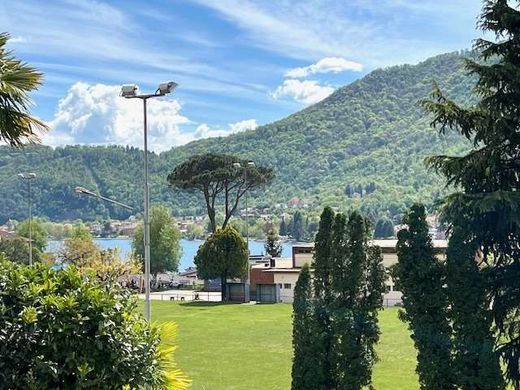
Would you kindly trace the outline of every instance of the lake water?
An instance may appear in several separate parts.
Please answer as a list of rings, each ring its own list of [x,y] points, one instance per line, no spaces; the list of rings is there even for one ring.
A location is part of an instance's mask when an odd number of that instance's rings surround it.
[[[194,265],[193,261],[199,246],[204,242],[201,240],[186,240],[181,240],[182,254],[179,265],[179,271],[182,271],[189,267]],[[122,257],[126,259],[131,251],[132,240],[128,239],[97,239],[93,240],[103,249],[118,248]],[[250,254],[255,255],[265,253],[264,245],[264,241],[258,241],[250,240],[249,243]],[[292,255],[292,243],[282,243],[282,256],[289,257]],[[47,249],[49,251],[55,251],[61,246],[61,241],[49,241]]]

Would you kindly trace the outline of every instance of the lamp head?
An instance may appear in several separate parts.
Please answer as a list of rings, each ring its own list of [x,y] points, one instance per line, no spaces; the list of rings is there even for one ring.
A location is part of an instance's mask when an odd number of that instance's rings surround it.
[[[161,83],[158,88],[157,91],[162,95],[168,94],[175,90],[178,85],[178,84],[172,81],[168,81],[170,82]]]
[[[75,192],[78,193],[86,193],[88,192],[85,188],[78,186],[76,187],[75,188]]]
[[[251,161],[250,159],[247,163],[247,166],[251,167],[256,165],[255,164],[252,160]]]
[[[235,162],[231,165],[235,168],[240,168],[241,166],[242,165],[238,162]]]
[[[127,98],[135,97],[137,93],[138,89],[138,86],[134,84],[124,84],[121,89],[120,96]]]

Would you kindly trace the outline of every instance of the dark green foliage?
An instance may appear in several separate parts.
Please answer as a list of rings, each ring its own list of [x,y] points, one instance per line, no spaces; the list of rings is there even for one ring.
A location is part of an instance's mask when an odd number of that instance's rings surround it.
[[[374,231],[374,238],[377,239],[386,238],[390,238],[394,236],[394,226],[392,221],[388,218],[380,218],[376,223]]]
[[[305,264],[302,268],[297,281],[294,292],[293,311],[293,348],[292,379],[291,390],[313,390],[321,388],[320,378],[316,374],[316,369],[319,364],[320,355],[316,355],[316,337],[313,314],[313,301],[311,279],[309,265]]]
[[[242,160],[234,156],[224,154],[208,153],[201,155],[194,156],[174,168],[167,178],[170,186],[184,190],[202,192],[212,231],[215,232],[217,228],[216,215],[216,206],[222,201],[224,205],[224,220],[220,228],[225,228],[231,217],[237,209],[241,198],[249,191],[269,183],[273,178],[273,172],[271,168],[254,165],[250,167],[249,160]]]
[[[332,233],[334,217],[334,213],[330,207],[325,207],[321,215],[318,232],[315,238],[315,251],[313,256],[314,276],[313,282],[314,286],[315,302],[314,309],[315,333],[315,349],[314,353],[317,357],[317,364],[314,370],[314,374],[320,384],[317,388],[331,389],[334,383],[334,379],[332,375],[332,350],[333,336],[330,318],[330,307],[333,298],[332,283],[332,247]]]
[[[150,153],[150,186],[152,203],[169,203],[177,215],[200,215],[206,213],[203,198],[195,193],[170,189],[164,179],[173,168],[193,156],[209,153],[222,153],[253,160],[256,165],[272,167],[275,177],[269,187],[269,192],[251,191],[249,205],[286,203],[295,196],[305,200],[318,214],[324,204],[344,208],[360,208],[364,214],[382,215],[388,211],[392,216],[403,211],[419,197],[429,204],[444,194],[439,191],[442,181],[424,168],[423,157],[438,153],[458,153],[466,149],[458,136],[451,134],[441,138],[430,130],[425,114],[415,103],[428,94],[434,77],[445,91],[462,103],[470,103],[468,91],[474,84],[474,78],[467,76],[463,66],[463,58],[474,54],[466,52],[440,55],[413,66],[403,65],[375,71],[345,87],[341,88],[321,102],[286,118],[251,131],[234,134],[226,138],[203,139],[160,154]],[[105,147],[70,146],[53,149],[42,146],[26,146],[26,154],[19,154],[4,145],[0,150],[0,224],[10,218],[20,220],[26,218],[25,186],[15,175],[21,171],[36,172],[38,176],[33,183],[35,215],[48,217],[53,220],[126,219],[130,214],[129,210],[74,193],[74,187],[79,185],[134,207],[135,213],[143,210],[143,152],[135,148],[115,146]],[[368,194],[361,199],[345,197],[344,188],[350,183],[362,186]],[[371,193],[366,188],[372,182],[377,190]]]
[[[506,362],[508,379],[520,389],[520,332],[518,306],[520,295],[518,284],[520,277],[520,187],[519,171],[520,167],[520,52],[519,48],[520,32],[520,14],[518,1],[497,0],[486,0],[479,26],[490,36],[496,36],[497,41],[477,40],[475,46],[480,52],[480,61],[466,61],[466,70],[478,80],[474,92],[478,102],[468,107],[460,103],[457,98],[441,87],[435,87],[431,100],[423,102],[426,109],[433,114],[432,126],[437,127],[442,134],[457,133],[467,138],[470,152],[462,155],[449,154],[432,157],[427,161],[433,169],[445,176],[447,183],[456,185],[462,190],[444,199],[444,219],[455,228],[462,227],[482,251],[485,260],[491,263],[489,282],[485,287],[493,310],[494,322],[500,332],[498,348]]]
[[[334,217],[334,213],[330,207],[325,207],[321,215],[318,232],[314,240],[315,244],[314,246],[315,250],[313,258],[314,274],[314,292],[318,301],[322,301],[327,305],[329,305],[332,299],[331,281],[332,275],[331,253],[332,239],[332,232]]]
[[[290,226],[291,226],[290,235],[291,237],[297,241],[301,241],[304,238],[305,234],[305,226],[302,214],[298,211],[293,215],[292,220]]]
[[[456,371],[456,383],[463,390],[477,389],[482,390],[489,390],[502,389],[504,385],[500,368],[498,356],[494,351],[494,338],[491,331],[492,317],[490,310],[486,307],[485,286],[485,274],[489,269],[480,270],[475,260],[479,245],[465,237],[464,228],[455,228],[451,235],[447,252],[447,277],[448,295],[451,306],[450,312],[453,325],[455,355],[454,360],[454,367]]]
[[[287,236],[288,234],[287,223],[286,225],[285,219],[283,216],[282,219],[280,223],[279,230],[279,234],[282,236]]]
[[[117,287],[111,287],[85,277],[72,266],[57,272],[41,264],[28,267],[0,260],[0,384],[3,389],[121,389],[125,384],[135,389],[146,384],[159,388],[164,379],[158,365],[160,340],[158,335],[135,311],[136,303]]]
[[[448,299],[444,288],[445,280],[445,270],[442,264],[436,259],[426,220],[425,210],[422,205],[415,204],[411,208],[404,221],[409,227],[400,231],[398,235],[397,251],[398,263],[394,268],[394,276],[396,280],[396,289],[403,293],[403,301],[404,311],[400,311],[400,318],[404,321],[408,322],[412,338],[418,353],[416,370],[418,374],[421,389],[428,390],[440,390],[455,389],[455,373],[451,357],[452,352],[451,327],[448,318]]]
[[[180,243],[181,234],[171,216],[169,208],[162,206],[152,206],[150,216],[150,271],[152,275],[167,271],[178,271],[178,266],[182,250]],[[144,263],[144,238],[143,227],[142,223],[135,229],[132,246],[134,251]]]
[[[369,230],[367,220],[357,212],[351,213],[348,222],[343,214],[336,214],[327,206],[322,213],[315,241],[314,266],[314,293],[312,326],[314,330],[312,340],[302,347],[313,349],[306,354],[315,358],[311,369],[314,389],[346,389],[358,390],[371,384],[372,368],[376,360],[375,345],[378,341],[380,332],[377,320],[377,312],[382,306],[385,276],[380,248],[368,246]]]
[[[227,279],[232,278],[242,278],[246,276],[248,271],[248,252],[246,242],[234,228],[227,226],[226,228],[220,229],[211,235],[199,248],[195,257],[194,262],[197,268],[199,277],[206,279],[220,278],[222,289],[222,300],[226,301],[226,289]]]
[[[344,215],[340,214],[336,215],[334,223],[332,242],[332,288],[335,298],[331,304],[332,331],[334,339],[332,352],[334,385],[334,389],[345,389],[358,390],[370,385],[371,381],[372,368],[377,359],[374,346],[378,342],[380,332],[377,319],[377,312],[382,306],[382,298],[385,276],[380,249],[376,247],[368,248],[368,222],[357,212],[353,212],[347,221]]]
[[[277,257],[281,256],[282,251],[282,247],[279,240],[279,236],[272,230],[270,230],[266,238],[266,242],[264,246],[266,253],[267,254],[273,257]]]

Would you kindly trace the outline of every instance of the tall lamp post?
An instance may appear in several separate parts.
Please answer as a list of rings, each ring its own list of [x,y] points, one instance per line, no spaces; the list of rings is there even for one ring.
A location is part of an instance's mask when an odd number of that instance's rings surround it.
[[[31,185],[31,181],[36,178],[36,173],[21,173],[17,175],[22,179],[27,181],[28,187],[28,206],[29,240],[29,265],[32,265],[33,261],[32,240],[32,200]]]
[[[242,167],[242,165],[238,162],[232,163],[235,168],[244,168],[244,182],[246,187],[244,195],[245,195],[245,208],[246,214],[245,212],[246,230],[246,240],[248,256],[247,264],[248,268],[247,273],[247,279],[246,283],[247,287],[246,294],[246,301],[249,301],[250,291],[249,292],[250,280],[250,268],[249,259],[250,255],[249,244],[249,238],[248,207],[248,202],[247,179],[247,170],[250,168],[255,166],[254,162],[248,159],[246,166]]]
[[[177,87],[177,83],[171,81],[160,84],[154,94],[138,94],[138,86],[134,84],[126,85],[122,85],[120,96],[129,99],[141,99],[143,102],[143,110],[144,118],[143,122],[144,136],[144,236],[145,268],[145,306],[144,311],[145,319],[150,323],[151,315],[150,286],[150,254],[149,197],[149,184],[148,161],[147,124],[147,100],[151,98],[164,96],[170,93]]]

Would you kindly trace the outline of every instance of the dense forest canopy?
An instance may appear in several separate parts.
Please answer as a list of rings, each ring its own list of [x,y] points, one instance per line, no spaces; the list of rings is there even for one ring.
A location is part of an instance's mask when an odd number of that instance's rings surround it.
[[[463,69],[463,57],[474,57],[474,53],[466,51],[436,56],[416,65],[403,65],[375,71],[347,86],[341,88],[324,100],[284,119],[252,130],[222,138],[202,139],[160,154],[150,153],[151,187],[151,202],[166,202],[177,215],[204,214],[204,205],[200,196],[168,188],[167,175],[176,165],[193,155],[211,152],[232,154],[274,169],[275,180],[268,188],[254,192],[250,195],[250,204],[261,208],[285,205],[295,196],[312,209],[320,210],[326,205],[345,208],[357,207],[374,216],[399,214],[416,200],[430,205],[441,196],[442,180],[424,167],[424,157],[441,153],[458,154],[465,150],[459,135],[440,136],[429,127],[430,118],[417,103],[431,92],[433,80],[437,81],[446,94],[463,105],[471,103],[469,94],[475,82]],[[134,207],[134,213],[141,210],[143,202],[143,152],[135,148],[120,146],[69,146],[57,148],[35,145],[20,151],[6,146],[0,147],[0,224],[9,219],[25,219],[27,214],[26,186],[16,175],[21,172],[35,172],[38,176],[33,182],[33,196],[34,214],[55,220],[125,218],[132,213],[126,209],[76,194],[73,187],[81,186]]]

